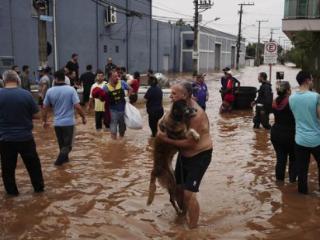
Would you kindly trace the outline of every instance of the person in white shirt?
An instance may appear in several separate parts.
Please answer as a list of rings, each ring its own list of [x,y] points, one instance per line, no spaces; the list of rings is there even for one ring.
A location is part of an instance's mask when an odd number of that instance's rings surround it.
[[[104,120],[105,107],[105,103],[99,99],[97,98],[93,98],[92,93],[94,89],[98,87],[98,88],[105,89],[106,85],[105,78],[103,71],[99,70],[97,70],[96,78],[96,82],[92,85],[90,92],[90,97],[88,106],[88,110],[90,110],[93,106],[94,104],[95,116],[95,122],[96,130],[99,131],[102,129],[102,125],[105,119]],[[104,126],[107,128],[109,128],[109,126]]]

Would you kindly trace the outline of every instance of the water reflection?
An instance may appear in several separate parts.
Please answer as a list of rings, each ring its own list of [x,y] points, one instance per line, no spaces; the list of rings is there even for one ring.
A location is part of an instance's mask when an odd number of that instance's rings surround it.
[[[239,111],[219,116],[220,101],[218,76],[214,75],[208,79],[208,86],[211,93],[208,105],[208,112],[214,145],[213,159],[200,188],[199,200],[201,207],[200,228],[189,231],[183,219],[177,218],[165,191],[160,187],[152,207],[146,206],[149,177],[152,166],[152,141],[143,104],[139,105],[145,122],[144,130],[138,131],[129,130],[125,139],[120,142],[111,142],[109,132],[95,132],[93,115],[89,116],[87,126],[77,125],[76,143],[68,164],[60,168],[52,166],[58,151],[53,129],[43,130],[38,122],[35,127],[35,136],[42,163],[47,192],[37,195],[33,194],[26,171],[19,160],[17,171],[17,180],[21,194],[16,198],[9,198],[4,195],[3,185],[0,189],[0,239],[216,239],[317,239],[319,230],[320,206],[319,195],[314,191],[317,187],[317,177],[314,161],[311,165],[310,189],[313,193],[309,196],[302,196],[296,193],[296,185],[287,183],[276,185],[274,174],[275,156],[269,137],[269,133],[264,130],[252,130],[252,111]],[[245,71],[241,77],[242,85],[258,86],[257,74],[265,68],[253,68]],[[286,70],[286,80],[293,79],[297,70]],[[278,71],[284,69],[277,66]],[[297,85],[291,80],[292,86]]]

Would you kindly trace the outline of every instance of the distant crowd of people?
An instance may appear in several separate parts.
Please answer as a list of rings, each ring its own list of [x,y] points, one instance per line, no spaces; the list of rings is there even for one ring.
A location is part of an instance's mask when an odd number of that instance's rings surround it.
[[[18,191],[15,182],[15,168],[18,154],[20,154],[29,173],[35,192],[41,192],[44,187],[40,163],[32,133],[32,120],[41,118],[45,129],[49,127],[48,115],[49,109],[53,110],[54,119],[53,124],[59,148],[59,152],[54,165],[59,166],[69,161],[69,154],[72,149],[75,127],[75,111],[80,115],[83,125],[87,123],[84,107],[89,111],[93,108],[95,112],[95,126],[97,131],[103,130],[103,126],[110,131],[112,139],[122,138],[125,134],[126,126],[124,119],[126,100],[127,95],[129,103],[134,104],[138,99],[138,93],[140,85],[140,72],[135,72],[133,76],[127,73],[125,67],[119,67],[112,63],[112,58],[108,59],[104,72],[98,69],[94,74],[91,65],[87,65],[86,70],[83,74],[79,75],[78,55],[73,53],[71,59],[64,68],[52,74],[50,67],[42,67],[38,69],[38,104],[36,104],[30,90],[35,81],[31,80],[29,66],[23,66],[21,73],[18,66],[13,66],[11,70],[6,71],[1,77],[3,85],[0,91],[0,147],[2,171],[2,176],[6,191],[11,195],[17,195]],[[157,123],[164,113],[162,102],[163,96],[162,90],[158,85],[158,80],[149,69],[147,76],[150,87],[145,94],[146,108],[149,118],[149,124],[153,138],[157,133]],[[77,88],[83,88],[83,97],[81,103]]]

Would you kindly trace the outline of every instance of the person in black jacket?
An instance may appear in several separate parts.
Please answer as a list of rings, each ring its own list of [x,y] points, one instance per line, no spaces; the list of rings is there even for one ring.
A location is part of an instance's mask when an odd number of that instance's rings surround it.
[[[158,80],[153,75],[149,75],[149,83],[150,87],[147,91],[144,97],[145,98],[147,102],[146,103],[147,112],[149,117],[149,125],[152,133],[152,137],[156,137],[157,131],[158,122],[162,117],[164,113],[163,104],[162,106],[163,93],[161,89],[158,85]]]
[[[110,76],[112,70],[116,69],[117,66],[114,64],[111,57],[109,57],[107,61],[107,63],[105,67],[105,75],[107,78],[107,80],[109,80],[109,76]]]
[[[274,102],[273,101],[272,110],[275,118],[275,122],[271,129],[271,140],[273,145],[276,152],[277,160],[275,171],[276,175],[276,179],[279,181],[284,181],[285,177],[286,167],[288,158],[289,156],[289,182],[296,182],[297,176],[297,172],[295,164],[295,120],[292,112],[289,105],[289,97],[291,94],[291,90],[289,82],[284,81],[279,84],[277,88],[277,92],[278,96]]]
[[[71,57],[71,58],[70,62],[69,60],[65,67],[68,69],[69,73],[75,72],[75,76],[76,75],[74,80],[75,80],[76,83],[79,79],[79,70],[78,55],[77,53],[73,53]]]
[[[92,71],[92,65],[87,65],[86,69],[87,71],[80,76],[80,83],[82,84],[83,88],[83,95],[82,104],[84,105],[88,102],[89,102],[90,93],[91,87],[95,82],[95,75]]]
[[[256,114],[253,120],[254,124],[254,128],[260,128],[260,124],[262,124],[265,129],[271,129],[271,125],[269,123],[269,115],[271,111],[273,99],[272,85],[267,81],[267,75],[265,72],[261,72],[259,75],[258,79],[261,84],[260,88],[258,92],[258,98],[253,102],[251,103],[252,107],[256,106]]]

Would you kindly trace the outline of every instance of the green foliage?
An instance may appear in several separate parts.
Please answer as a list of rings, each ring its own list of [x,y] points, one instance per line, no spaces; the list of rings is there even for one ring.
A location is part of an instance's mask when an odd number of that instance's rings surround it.
[[[186,26],[186,22],[182,19],[180,19],[176,22],[176,26]]]
[[[320,90],[320,36],[320,32],[300,32],[295,35],[292,39],[294,46],[292,50],[287,53],[286,58],[288,60],[295,63],[298,67],[303,69],[303,70],[311,72],[314,78],[315,86],[318,91]]]
[[[256,55],[256,43],[251,44],[250,42],[246,48],[246,56],[249,57],[253,57],[253,59]]]
[[[258,43],[249,43],[246,47],[246,57],[252,58],[256,58],[256,48]],[[263,59],[262,55],[264,51],[264,45],[260,43],[260,47],[259,45],[260,51],[259,49],[260,53],[260,63],[263,63]]]

